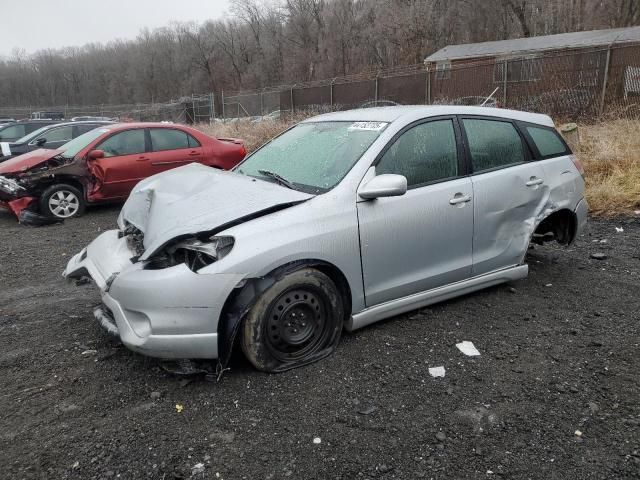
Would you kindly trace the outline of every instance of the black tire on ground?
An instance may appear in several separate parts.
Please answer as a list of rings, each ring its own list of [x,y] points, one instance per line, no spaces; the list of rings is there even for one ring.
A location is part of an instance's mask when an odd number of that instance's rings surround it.
[[[55,184],[48,187],[41,195],[39,201],[40,212],[44,215],[50,217],[65,219],[81,216],[85,212],[86,204],[83,194],[77,187],[67,184]]]
[[[268,372],[280,372],[306,365],[326,357],[335,351],[342,331],[344,319],[344,307],[342,297],[334,283],[328,276],[313,268],[304,268],[285,275],[263,292],[244,319],[241,342],[244,353],[249,360],[257,369]]]

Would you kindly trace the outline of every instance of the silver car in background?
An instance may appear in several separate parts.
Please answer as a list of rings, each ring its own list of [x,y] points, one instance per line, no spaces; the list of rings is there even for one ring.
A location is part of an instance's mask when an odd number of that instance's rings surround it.
[[[226,365],[236,334],[248,359],[259,369],[276,373],[323,358],[335,350],[343,329],[351,331],[392,316],[493,285],[527,277],[525,257],[530,241],[571,243],[585,226],[587,211],[581,167],[547,116],[492,108],[455,106],[399,106],[332,113],[311,118],[284,132],[243,161],[231,173],[191,164],[151,177],[138,184],[122,210],[117,229],[105,232],[69,261],[64,276],[74,278],[90,275],[101,292],[103,305],[95,310],[96,319],[134,351],[166,359],[219,359],[219,365]]]

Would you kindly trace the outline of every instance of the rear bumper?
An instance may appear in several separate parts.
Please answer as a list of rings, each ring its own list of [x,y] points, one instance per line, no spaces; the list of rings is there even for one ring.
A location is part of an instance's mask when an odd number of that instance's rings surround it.
[[[168,359],[195,358],[214,359],[218,357],[218,323],[225,301],[244,276],[240,274],[201,274],[192,272],[184,264],[160,270],[144,270],[142,263],[132,263],[133,252],[129,249],[126,238],[120,238],[116,229],[102,234],[84,250],[71,259],[63,275],[68,278],[77,278],[89,275],[100,289],[103,303],[106,308],[102,310],[104,317],[98,319],[107,330],[110,319],[117,328],[117,333],[123,343],[132,350],[150,356]]]

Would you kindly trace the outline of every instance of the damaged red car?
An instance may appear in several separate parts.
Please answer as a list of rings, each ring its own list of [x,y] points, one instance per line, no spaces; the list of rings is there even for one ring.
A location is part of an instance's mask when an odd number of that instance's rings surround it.
[[[22,223],[45,223],[49,221],[57,221],[81,215],[87,205],[125,200],[133,188],[140,180],[170,169],[194,162],[221,169],[231,169],[246,156],[246,150],[241,140],[212,138],[195,129],[179,125],[159,123],[131,123],[112,125],[98,128],[78,137],[56,150],[39,149],[0,164],[0,205],[12,211]]]

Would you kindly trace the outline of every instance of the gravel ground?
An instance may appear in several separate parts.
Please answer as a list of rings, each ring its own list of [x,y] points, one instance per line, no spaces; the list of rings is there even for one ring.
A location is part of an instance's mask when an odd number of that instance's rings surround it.
[[[100,300],[92,285],[65,284],[59,276],[70,255],[77,252],[101,231],[114,227],[117,207],[91,209],[85,217],[56,226],[33,229],[20,226],[6,213],[0,211],[0,466],[1,478],[123,478],[321,479],[508,478],[571,479],[640,478],[640,288],[640,219],[592,220],[585,235],[571,248],[537,247],[529,252],[530,278],[404,315],[344,337],[335,356],[308,367],[276,375],[258,373],[238,354],[220,383],[172,377],[161,369],[157,361],[134,354],[107,337],[94,322],[90,310]],[[463,340],[472,341],[482,356],[466,358],[454,345]],[[428,367],[445,366],[445,378],[431,378]],[[606,260],[591,259],[591,253],[606,253]]]

